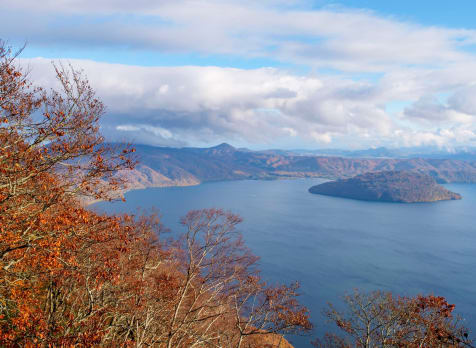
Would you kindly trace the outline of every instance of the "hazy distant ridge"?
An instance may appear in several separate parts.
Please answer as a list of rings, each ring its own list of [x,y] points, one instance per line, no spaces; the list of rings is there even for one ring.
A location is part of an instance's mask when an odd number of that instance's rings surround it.
[[[244,149],[237,149],[227,144],[222,144],[211,148],[176,148],[139,145],[136,148],[140,164],[133,172],[126,174],[131,181],[130,188],[139,188],[161,186],[181,186],[194,185],[205,182],[250,179],[258,179],[267,180],[281,178],[312,177],[322,177],[332,179],[347,178],[368,172],[396,170],[409,170],[429,175],[441,183],[459,182],[464,183],[476,183],[476,160],[439,159],[431,158],[350,158],[330,156],[305,155],[282,151],[252,151]]]

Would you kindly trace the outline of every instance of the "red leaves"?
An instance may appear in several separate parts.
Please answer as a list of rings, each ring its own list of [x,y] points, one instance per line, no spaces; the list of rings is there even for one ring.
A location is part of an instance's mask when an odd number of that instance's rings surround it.
[[[5,126],[0,128],[0,258],[0,330],[7,345],[16,342],[35,345],[61,332],[60,320],[54,316],[60,305],[72,304],[64,296],[71,294],[63,287],[69,277],[74,280],[71,286],[78,291],[85,276],[78,271],[84,268],[83,249],[102,243],[104,247],[112,240],[117,240],[114,234],[120,229],[116,218],[102,217],[86,211],[71,197],[86,193],[105,198],[109,198],[111,188],[119,186],[120,182],[112,179],[116,170],[132,166],[130,159],[123,155],[120,160],[111,149],[101,146],[103,139],[97,132],[97,123],[103,111],[102,104],[95,98],[92,90],[78,72],[57,69],[58,78],[64,90],[48,94],[41,89],[32,87],[16,65],[9,49],[0,44],[0,119]],[[93,279],[108,278],[109,270],[98,271]],[[39,118],[31,115],[41,107],[44,111]],[[112,269],[117,265],[110,259],[105,265]],[[76,313],[65,317],[80,320]],[[53,296],[52,288],[61,292]],[[63,314],[72,309],[63,307]],[[99,184],[106,189],[97,190]],[[88,191],[82,191],[82,187],[89,187]],[[91,255],[89,261],[93,260],[97,255]],[[103,159],[96,164],[96,157]],[[114,183],[108,186],[109,180]]]
[[[417,348],[424,347],[472,347],[471,342],[468,338],[468,331],[460,324],[459,319],[452,316],[454,305],[448,303],[444,297],[430,295],[426,296],[419,295],[415,297],[393,297],[391,293],[373,292],[365,295],[356,291],[351,295],[344,296],[347,307],[347,312],[340,312],[331,307],[327,315],[346,335],[341,337],[333,334],[328,334],[324,340],[314,342],[317,347],[376,347],[380,346]]]
[[[124,187],[124,181],[116,175],[118,170],[132,168],[136,162],[130,156],[136,150],[128,146],[123,149],[103,144],[98,122],[105,109],[79,70],[55,66],[60,90],[47,91],[33,87],[13,61],[10,50],[0,44],[0,119],[3,125],[0,131],[0,346],[102,346],[121,347],[136,346],[177,347],[225,345],[239,347],[248,335],[261,337],[264,331],[274,333],[307,331],[310,327],[308,311],[297,302],[297,284],[289,286],[270,286],[261,280],[255,267],[256,257],[245,247],[236,227],[242,220],[239,216],[217,209],[192,211],[181,220],[186,231],[178,238],[165,241],[160,237],[164,230],[156,213],[143,217],[102,215],[86,210],[80,203],[78,198],[113,199],[120,196],[115,191]]]
[[[416,307],[415,311],[419,313],[421,311],[430,310],[434,310],[442,317],[447,318],[451,318],[453,314],[451,314],[455,307],[455,304],[449,304],[444,297],[436,296],[431,295],[426,297],[419,295],[416,300]]]

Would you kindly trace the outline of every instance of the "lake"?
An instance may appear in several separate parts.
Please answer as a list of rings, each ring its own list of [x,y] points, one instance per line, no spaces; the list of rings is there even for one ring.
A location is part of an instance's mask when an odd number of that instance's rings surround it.
[[[443,296],[456,305],[456,312],[466,318],[465,325],[476,332],[476,185],[456,184],[444,186],[463,195],[463,200],[409,204],[368,202],[310,194],[308,188],[323,181],[318,178],[274,181],[242,181],[209,183],[191,187],[153,188],[128,192],[125,203],[98,203],[93,207],[110,212],[137,212],[137,208],[159,207],[166,226],[176,231],[180,229],[178,221],[188,210],[215,207],[228,209],[244,218],[240,229],[249,247],[261,258],[260,265],[263,277],[272,282],[289,282],[297,280],[301,283],[301,302],[311,310],[316,335],[321,334],[330,327],[321,313],[327,302],[339,303],[341,296],[355,288],[365,291],[378,289],[391,291],[398,295],[433,294]],[[298,347],[309,347],[310,338],[291,337],[291,341]]]

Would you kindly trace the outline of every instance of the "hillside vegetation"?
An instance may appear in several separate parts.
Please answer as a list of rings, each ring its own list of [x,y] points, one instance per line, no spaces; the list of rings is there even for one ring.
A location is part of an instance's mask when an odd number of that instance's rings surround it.
[[[15,56],[4,46],[0,46],[0,199],[0,347],[144,347],[177,348],[200,347],[262,347],[275,342],[284,344],[281,334],[307,332],[311,328],[308,311],[297,301],[299,284],[271,285],[262,280],[256,265],[257,259],[243,243],[236,226],[241,222],[241,218],[229,212],[217,209],[190,211],[182,220],[183,232],[171,234],[162,226],[157,214],[142,216],[123,215],[115,216],[99,214],[84,208],[77,199],[86,195],[94,199],[109,199],[126,184],[115,175],[118,170],[131,170],[134,166],[133,149],[106,146],[97,130],[104,108],[83,76],[72,68],[57,68],[57,77],[61,90],[48,92],[31,86],[23,71],[16,65]]]
[[[128,180],[130,189],[135,188],[196,185],[205,182],[250,179],[260,179],[267,180],[283,178],[320,177],[333,179],[348,178],[368,172],[383,171],[411,171],[431,176],[440,183],[460,182],[465,183],[476,183],[476,162],[459,160],[443,159],[424,159],[420,158],[412,159],[365,159],[313,156],[301,156],[290,153],[281,153],[266,151],[252,151],[235,148],[227,144],[222,144],[215,147],[207,148],[180,148],[157,147],[141,145],[136,146],[137,153],[140,163],[134,170],[122,173]]]
[[[309,189],[311,193],[362,200],[390,202],[403,202],[407,203],[422,202],[431,202],[443,200],[452,200],[461,199],[461,196],[446,189],[440,185],[430,176],[414,172],[402,171],[383,171],[359,175],[349,179],[343,179],[314,186]]]

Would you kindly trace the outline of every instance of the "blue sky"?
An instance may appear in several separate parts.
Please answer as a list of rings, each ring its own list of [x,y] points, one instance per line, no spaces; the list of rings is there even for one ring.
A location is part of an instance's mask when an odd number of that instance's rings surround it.
[[[165,66],[190,65],[236,67],[250,69],[268,66],[306,71],[306,67],[299,67],[289,62],[283,62],[277,59],[244,57],[237,55],[222,55],[188,52],[179,53],[142,49],[132,49],[125,44],[124,47],[91,47],[86,44],[79,45],[75,43],[49,44],[37,44],[34,39],[30,40],[24,37],[14,37],[13,42],[19,46],[27,40],[28,46],[24,54],[25,57],[68,58],[90,59],[100,61],[135,65],[154,66],[158,65]],[[399,20],[427,26],[438,26],[450,28],[459,28],[472,29],[476,28],[474,17],[476,10],[476,2],[469,0],[462,0],[457,2],[420,0],[416,1],[403,0],[399,1],[365,0],[323,1],[309,1],[300,6],[287,6],[296,8],[329,9],[340,11],[352,10],[359,11],[371,11],[378,15],[389,17]],[[67,26],[70,18],[60,18],[61,26]],[[138,17],[131,21],[146,22],[151,20]],[[107,21],[107,15],[103,19],[99,16],[96,21]]]
[[[4,0],[0,5],[0,28],[4,39],[14,45],[28,42],[21,59],[39,84],[54,86],[51,61],[65,60],[84,70],[98,94],[109,107],[102,124],[103,131],[109,140],[127,140],[158,145],[185,146],[206,146],[226,141],[235,145],[256,148],[279,147],[319,148],[328,147],[350,148],[420,146],[456,147],[476,145],[476,103],[472,100],[476,89],[476,24],[472,18],[476,8],[475,1],[440,2],[430,1],[383,1],[233,0],[138,0],[134,2],[122,0]]]
[[[476,9],[476,3],[471,0],[443,1],[427,0],[400,0],[396,1],[388,0],[349,0],[347,1],[326,1],[327,6],[334,4],[356,9],[368,9],[383,15],[391,16],[401,20],[414,22],[422,25],[441,26],[455,28],[475,28],[476,24],[474,20],[474,12]]]

